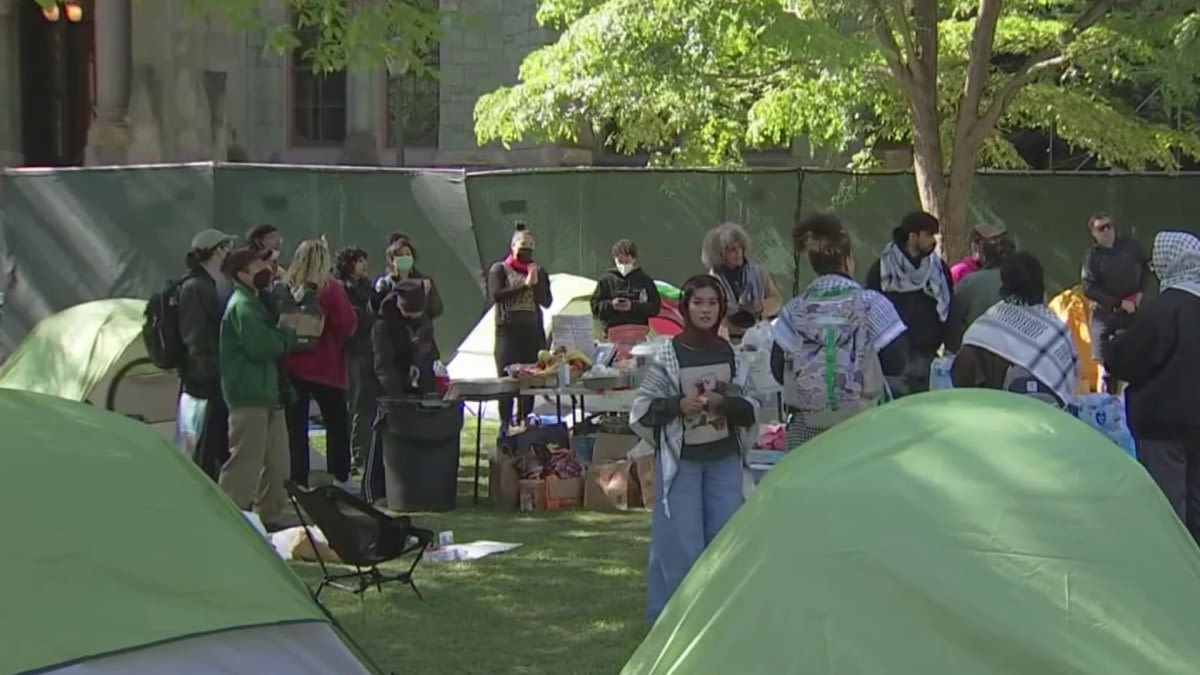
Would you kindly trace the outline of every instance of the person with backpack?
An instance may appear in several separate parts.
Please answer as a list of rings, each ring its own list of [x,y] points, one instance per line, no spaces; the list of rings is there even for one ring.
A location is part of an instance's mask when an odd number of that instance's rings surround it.
[[[951,369],[951,380],[955,388],[987,388],[1031,395],[1063,408],[1074,392],[1078,379],[1078,358],[1074,341],[1068,328],[1045,304],[1044,272],[1041,263],[1032,253],[1021,251],[1010,256],[1001,267],[1001,300],[968,327]]]
[[[178,286],[178,320],[180,337],[185,351],[178,372],[182,387],[179,408],[181,421],[190,419],[197,428],[193,446],[184,449],[204,472],[214,480],[218,480],[220,468],[228,458],[228,410],[222,395],[219,364],[220,326],[226,303],[232,292],[232,283],[222,268],[236,238],[214,229],[207,229],[193,237],[186,259],[188,273]],[[193,437],[181,427],[184,442]]]
[[[758,415],[761,405],[748,364],[718,332],[728,310],[728,299],[719,280],[708,274],[692,277],[683,285],[681,307],[685,325],[682,333],[659,347],[635,397],[629,419],[630,427],[640,439],[654,448],[655,497],[649,558],[647,620],[652,625],[689,570],[754,488],[746,463],[746,455],[757,436]]]
[[[794,251],[806,254],[816,277],[801,294],[786,304],[772,325],[771,369],[775,379],[783,385],[784,402],[789,410],[785,434],[787,448],[791,450],[857,413],[875,406],[886,399],[886,377],[904,374],[908,350],[905,325],[889,300],[878,292],[865,289],[854,280],[854,260],[850,237],[834,215],[817,213],[802,220],[793,230]]]
[[[908,353],[906,370],[903,375],[889,378],[889,385],[895,397],[927,391],[930,379],[930,366],[943,344],[953,289],[949,268],[936,251],[940,225],[937,217],[922,211],[915,211],[906,215],[892,232],[892,238],[867,273],[865,287],[882,293],[892,304],[907,328]]]
[[[261,300],[261,292],[270,286],[273,274],[269,252],[242,247],[229,256],[227,268],[234,282],[232,295],[225,309],[220,328],[219,361],[222,394],[229,409],[229,436],[230,456],[221,468],[218,483],[239,509],[256,511],[270,531],[287,525],[285,511],[287,500],[284,484],[289,469],[288,434],[279,386],[279,361],[296,340],[293,331],[280,327]]]
[[[1157,233],[1152,249],[1150,268],[1159,279],[1160,293],[1143,301],[1135,313],[1114,317],[1102,345],[1105,366],[1112,375],[1129,384],[1124,398],[1130,430],[1135,438],[1138,458],[1163,491],[1167,499],[1195,539],[1200,543],[1200,419],[1190,395],[1200,378],[1200,239],[1190,232],[1168,230]]]

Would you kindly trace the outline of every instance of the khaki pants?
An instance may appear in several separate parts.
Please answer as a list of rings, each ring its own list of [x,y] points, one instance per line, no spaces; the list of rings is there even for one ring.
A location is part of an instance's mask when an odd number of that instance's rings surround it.
[[[290,460],[287,429],[283,409],[244,408],[229,411],[229,443],[230,457],[221,468],[218,483],[239,508],[248,509],[253,508],[265,522],[278,521],[283,514],[287,500],[284,484],[290,469]]]

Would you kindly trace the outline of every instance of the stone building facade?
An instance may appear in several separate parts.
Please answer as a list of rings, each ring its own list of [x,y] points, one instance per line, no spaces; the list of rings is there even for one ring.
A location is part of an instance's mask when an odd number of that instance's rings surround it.
[[[50,22],[33,0],[0,0],[0,165],[102,165],[234,159],[253,162],[397,164],[395,121],[400,112],[405,166],[536,166],[589,163],[590,156],[575,149],[528,145],[510,149],[477,146],[473,130],[473,109],[478,96],[515,80],[524,55],[556,37],[535,23],[536,0],[439,0],[447,17],[442,43],[433,57],[441,77],[419,81],[410,76],[390,82],[385,68],[315,77],[298,52],[283,55],[267,50],[265,30],[232,32],[218,20],[188,12],[182,0],[75,0],[83,10],[81,21],[71,22],[63,13]],[[263,0],[264,25],[288,21],[284,0]]]

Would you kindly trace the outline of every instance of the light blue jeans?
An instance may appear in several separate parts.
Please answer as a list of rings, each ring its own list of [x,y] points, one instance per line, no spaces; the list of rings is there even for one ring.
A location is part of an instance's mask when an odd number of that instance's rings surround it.
[[[655,490],[648,572],[647,622],[652,626],[670,598],[704,550],[743,503],[741,458],[736,454],[714,462],[680,461],[668,496],[670,517],[666,513],[661,496],[663,491],[660,453],[655,456]]]

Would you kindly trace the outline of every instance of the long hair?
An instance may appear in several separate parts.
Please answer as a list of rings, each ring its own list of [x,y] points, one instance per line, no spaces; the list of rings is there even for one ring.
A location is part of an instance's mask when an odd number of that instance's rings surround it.
[[[731,246],[736,245],[740,246],[743,250],[744,255],[748,258],[750,254],[750,239],[746,231],[741,225],[731,222],[725,222],[710,230],[705,236],[702,243],[701,262],[709,269],[715,269],[721,265],[724,257],[724,251]]]
[[[298,288],[308,284],[315,285],[318,289],[323,288],[330,278],[332,269],[332,261],[328,245],[323,240],[313,239],[301,242],[295,252],[291,266],[287,270],[284,280],[287,285],[292,288]]]
[[[358,261],[369,259],[366,251],[361,248],[355,247],[347,247],[337,251],[335,266],[335,277],[342,281],[353,281],[352,277],[354,267]]]

